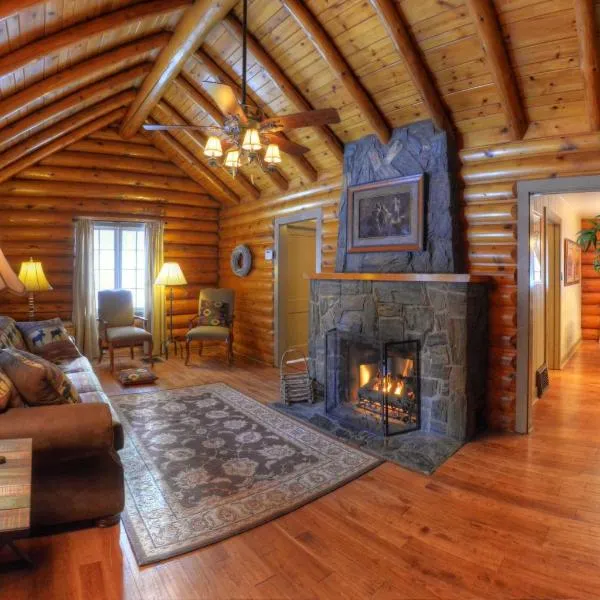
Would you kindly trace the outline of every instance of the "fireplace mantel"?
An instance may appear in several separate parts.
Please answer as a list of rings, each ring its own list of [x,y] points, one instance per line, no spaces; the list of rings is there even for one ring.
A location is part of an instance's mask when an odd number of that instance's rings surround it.
[[[491,281],[490,277],[465,274],[439,273],[440,274],[428,273],[332,273],[315,273],[304,277],[311,280],[355,281],[401,282],[430,282],[453,283],[487,283]]]

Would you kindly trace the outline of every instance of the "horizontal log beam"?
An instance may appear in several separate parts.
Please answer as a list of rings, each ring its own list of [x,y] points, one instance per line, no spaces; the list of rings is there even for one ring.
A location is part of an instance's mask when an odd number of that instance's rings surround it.
[[[2,0],[2,2],[0,5],[0,21],[17,13],[23,11],[32,6],[36,4],[39,4],[40,0]]]
[[[143,2],[90,19],[31,42],[19,48],[0,57],[0,77],[3,77],[25,67],[31,63],[80,43],[92,36],[100,35],[116,28],[121,28],[133,24],[139,26],[140,19],[155,17],[168,14],[190,5],[193,0],[155,0],[147,2]]]
[[[220,22],[235,5],[238,0],[196,0],[192,6],[187,9],[178,23],[169,42],[164,48],[155,62],[154,67],[143,83],[134,102],[130,105],[127,115],[121,127],[120,132],[123,137],[131,137],[136,133],[162,97],[167,87],[178,74],[191,54],[197,50],[213,27]]]

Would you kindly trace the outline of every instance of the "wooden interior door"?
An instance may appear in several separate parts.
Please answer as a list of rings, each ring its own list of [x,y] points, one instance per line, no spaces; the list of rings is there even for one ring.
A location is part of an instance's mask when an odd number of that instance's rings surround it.
[[[281,226],[280,230],[279,271],[280,283],[279,306],[279,342],[280,354],[292,346],[302,346],[306,350],[308,345],[309,329],[310,281],[304,276],[314,273],[316,261],[316,221],[311,220]]]
[[[546,222],[546,235],[547,239],[546,248],[547,283],[546,296],[546,356],[549,369],[560,369],[561,365],[560,316],[560,290],[561,286],[560,275],[560,245],[561,235],[559,223]]]

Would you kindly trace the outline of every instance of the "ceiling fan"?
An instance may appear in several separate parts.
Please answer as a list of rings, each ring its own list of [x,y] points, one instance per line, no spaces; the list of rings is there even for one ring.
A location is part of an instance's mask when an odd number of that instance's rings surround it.
[[[204,149],[204,155],[208,157],[210,166],[221,166],[219,161],[235,175],[238,168],[244,164],[258,163],[265,170],[274,169],[276,164],[281,163],[281,152],[300,157],[310,149],[292,141],[280,133],[289,130],[339,123],[340,119],[336,109],[313,110],[267,118],[259,107],[247,103],[247,20],[248,0],[243,1],[242,76],[241,101],[229,84],[205,80],[202,84],[224,116],[223,126],[169,125],[145,124],[144,129],[150,131],[197,130],[209,130],[209,136]]]

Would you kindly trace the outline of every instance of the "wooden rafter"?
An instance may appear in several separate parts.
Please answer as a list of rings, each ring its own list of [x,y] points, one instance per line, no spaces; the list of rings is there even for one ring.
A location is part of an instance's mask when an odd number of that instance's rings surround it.
[[[309,111],[315,109],[287,77],[281,68],[252,34],[247,34],[248,50],[265,70],[271,79],[294,106],[300,111]],[[326,126],[316,127],[316,132],[319,137],[327,146],[333,155],[339,162],[343,162],[344,150],[343,144],[330,127]],[[231,12],[222,23],[230,33],[241,43],[243,36],[243,26]]]
[[[591,130],[597,132],[600,128],[600,84],[598,36],[595,12],[595,2],[591,0],[574,0],[578,41],[579,43],[580,65],[584,81],[585,104]]]
[[[200,61],[213,78],[214,77],[231,86],[239,101],[241,101],[241,90],[237,82],[218,65],[205,51],[201,49],[192,56],[197,60]],[[294,163],[299,170],[311,181],[315,181],[319,178],[316,170],[304,156],[298,156],[288,155],[290,161]],[[258,104],[256,97],[249,92],[250,99],[254,104]],[[280,183],[276,184],[283,190],[288,190],[287,179],[283,188]],[[268,116],[273,116],[266,106],[263,112]],[[274,171],[271,175],[276,177],[279,171]],[[281,132],[281,137],[288,137]]]
[[[170,125],[190,125],[185,119],[177,110],[177,109],[164,100],[157,104],[155,114],[159,123]],[[180,130],[176,133],[185,137],[198,147],[198,154],[202,154],[206,141],[207,137],[202,131],[196,130]],[[257,199],[260,197],[260,191],[241,173],[238,174],[235,180],[252,198]],[[219,173],[229,180],[234,180],[230,172],[224,168],[220,168]],[[203,162],[199,158],[199,162]]]
[[[528,123],[521,101],[517,84],[503,40],[498,18],[491,0],[465,0],[479,38],[489,68],[496,87],[501,98],[501,103],[508,122],[509,133],[512,140],[522,139],[527,129]]]
[[[223,203],[230,205],[235,205],[239,204],[239,197],[222,183],[209,168],[195,158],[194,155],[185,148],[175,139],[166,132],[158,131],[148,131],[144,133],[154,144],[159,149],[190,177],[201,185],[215,198]]]
[[[142,2],[74,25],[70,27],[36,40],[0,57],[0,77],[5,76],[51,54],[82,42],[89,37],[107,32],[113,29],[131,24],[139,24],[140,19],[168,14],[191,4],[192,0],[153,0],[149,2]]]
[[[183,70],[181,76],[175,80],[174,84],[199,106],[209,117],[216,125],[221,126],[224,124],[224,117],[220,111],[206,95],[201,85],[196,82],[197,81]]]
[[[382,143],[387,144],[391,136],[391,130],[385,118],[373,101],[364,87],[330,37],[318,20],[310,11],[302,0],[282,0],[283,5],[295,20],[333,72],[359,107],[360,111]]]
[[[397,4],[394,0],[370,0],[398,53],[402,56],[407,71],[415,87],[421,96],[435,125],[440,129],[450,132],[452,127],[448,112],[432,78],[428,68],[414,39],[406,26]]]
[[[19,152],[15,154],[16,158],[8,163],[2,162],[2,168],[0,168],[0,182],[6,181],[24,169],[96,131],[122,118],[125,113],[125,108],[118,107],[119,104],[123,105],[132,100],[133,94],[124,103],[120,100],[110,99],[63,121],[43,132],[44,137],[38,139],[33,150],[29,141],[23,143]],[[16,145],[12,150],[19,149]],[[4,153],[0,158],[4,158]]]
[[[94,57],[76,64],[56,74],[41,80],[5,98],[0,101],[0,119],[3,123],[0,128],[10,122],[37,107],[40,102],[51,96],[56,100],[66,93],[74,91],[100,78],[134,65],[148,58],[149,53],[158,49],[165,45],[170,36],[167,32],[160,32],[123,45]]]
[[[41,2],[41,0],[3,0],[0,4],[0,20],[2,20]]]
[[[129,108],[127,116],[121,128],[121,135],[126,138],[133,136],[139,129],[158,102],[173,79],[178,75],[189,56],[199,48],[208,34],[216,24],[220,22],[238,1],[236,0],[197,0],[192,6],[188,8],[179,22],[169,42],[161,52],[155,63],[153,68],[142,85],[135,100]]]
[[[0,137],[0,153],[15,144],[26,135],[30,136],[45,128],[51,123],[80,111],[109,97],[133,87],[151,70],[151,63],[146,63],[107,78],[80,90],[56,102],[52,103],[5,128]]]

